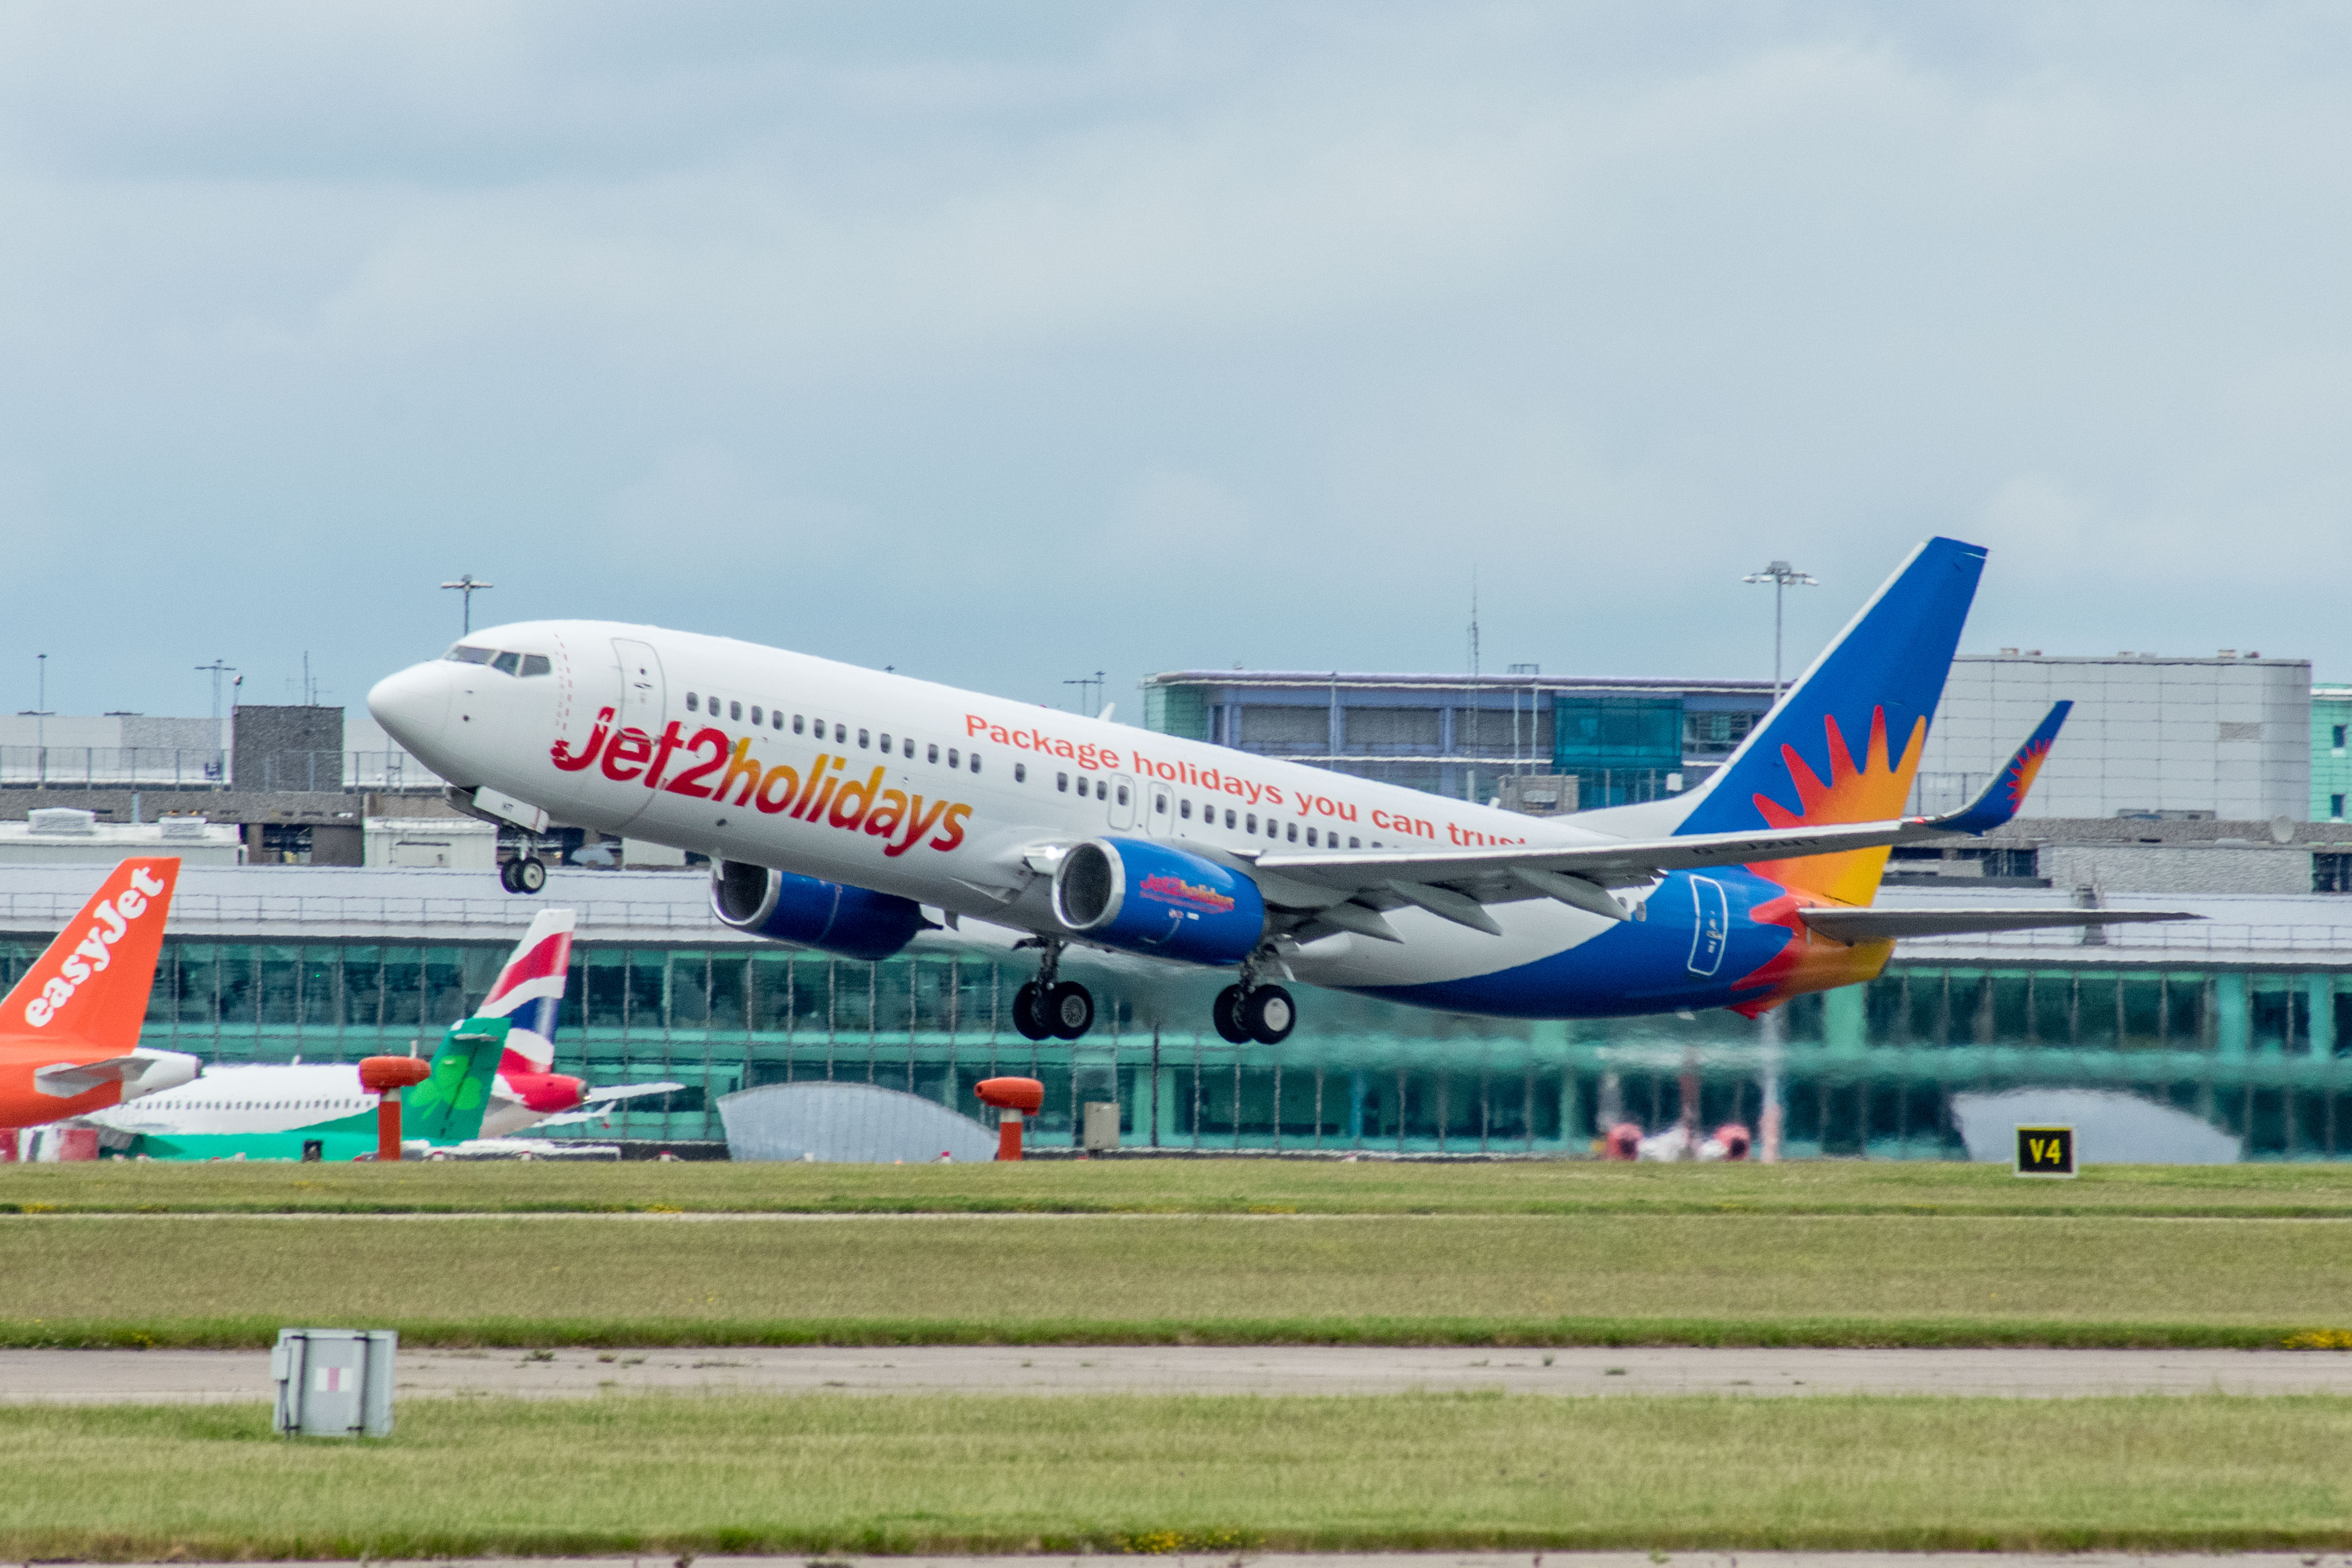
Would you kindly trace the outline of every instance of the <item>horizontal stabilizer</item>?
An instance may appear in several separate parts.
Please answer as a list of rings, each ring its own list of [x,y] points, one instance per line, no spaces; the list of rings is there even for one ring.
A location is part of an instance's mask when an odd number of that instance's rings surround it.
[[[677,1090],[687,1087],[679,1082],[657,1082],[587,1089],[583,1097],[583,1103],[592,1105],[603,1102]]]
[[[61,1099],[74,1098],[112,1082],[122,1085],[125,1097],[177,1087],[194,1079],[201,1064],[196,1058],[183,1053],[143,1049],[92,1062],[55,1064],[37,1069],[33,1076],[35,1088],[41,1094]]]
[[[1870,908],[1807,908],[1798,911],[1807,925],[1826,937],[1847,942],[2048,928],[2077,928],[2114,924],[2199,920],[2206,917],[2188,911],[2028,910],[1902,910]]]

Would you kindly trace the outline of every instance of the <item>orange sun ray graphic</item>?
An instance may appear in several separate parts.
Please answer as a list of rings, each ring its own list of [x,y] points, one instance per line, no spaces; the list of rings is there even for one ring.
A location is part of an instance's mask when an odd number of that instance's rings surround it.
[[[1814,904],[1868,905],[1874,896],[1889,850],[1879,848],[1750,864],[1748,869],[1787,889],[1787,895],[1756,905],[1749,916],[1758,923],[1784,927],[1790,939],[1775,956],[1736,983],[1736,988],[1767,987],[1763,994],[1735,1005],[1734,1010],[1752,1017],[1801,993],[1832,988],[1874,977],[1892,952],[1891,942],[1843,943],[1818,937],[1800,919],[1799,910]],[[1922,752],[1927,727],[1924,718],[1915,721],[1899,762],[1891,762],[1884,708],[1874,708],[1864,763],[1858,768],[1835,717],[1824,715],[1830,777],[1824,784],[1791,745],[1781,749],[1800,805],[1794,812],[1759,792],[1751,798],[1761,816],[1775,829],[1888,820],[1900,815]]]
[[[1792,746],[1783,745],[1782,754],[1799,799],[1799,809],[1793,812],[1759,792],[1751,798],[1762,817],[1775,829],[1889,820],[1900,816],[1923,749],[1927,728],[1925,717],[1916,720],[1899,763],[1890,764],[1884,708],[1874,708],[1864,765],[1857,769],[1836,718],[1824,715],[1831,778],[1824,784]],[[1866,905],[1873,900],[1888,851],[1885,847],[1788,860],[1754,862],[1748,869],[1791,890],[1851,905]]]

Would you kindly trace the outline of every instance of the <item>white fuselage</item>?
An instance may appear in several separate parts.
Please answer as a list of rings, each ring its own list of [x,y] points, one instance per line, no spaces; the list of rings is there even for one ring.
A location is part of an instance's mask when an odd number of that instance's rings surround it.
[[[387,677],[370,696],[373,713],[413,753],[451,783],[510,795],[565,823],[893,894],[957,914],[1066,937],[1050,905],[1050,860],[1062,846],[1108,834],[1150,837],[1223,862],[1374,848],[1464,849],[1494,845],[1609,843],[1609,835],[1298,764],[731,639],[624,624],[562,620],[486,628],[460,645],[502,657],[497,665],[446,657]],[[1311,942],[1288,957],[1299,979],[1323,984],[1396,985],[1450,979],[1528,963],[1597,935],[1611,922],[1546,899],[1494,906],[1499,938],[1409,908],[1390,913],[1402,944],[1341,936]]]
[[[379,1097],[361,1090],[354,1065],[301,1065],[212,1068],[183,1086],[87,1114],[79,1121],[118,1131],[163,1136],[278,1133],[373,1110]]]

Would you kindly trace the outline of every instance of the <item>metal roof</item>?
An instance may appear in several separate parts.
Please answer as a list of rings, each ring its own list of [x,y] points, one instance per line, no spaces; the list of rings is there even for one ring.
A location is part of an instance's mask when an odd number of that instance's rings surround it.
[[[1140,685],[1212,685],[1234,688],[1389,689],[1478,689],[1504,693],[1517,690],[1707,692],[1771,697],[1772,681],[1755,679],[1584,677],[1519,674],[1457,674],[1196,669],[1157,673],[1144,678]]]

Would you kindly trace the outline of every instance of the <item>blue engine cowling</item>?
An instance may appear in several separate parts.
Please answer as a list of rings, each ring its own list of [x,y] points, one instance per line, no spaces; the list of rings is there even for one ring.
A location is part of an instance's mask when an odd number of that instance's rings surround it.
[[[859,960],[877,961],[901,951],[925,924],[917,903],[904,898],[744,863],[718,862],[712,869],[712,907],[717,919],[730,928]]]
[[[1107,837],[1084,842],[1067,850],[1056,869],[1053,889],[1054,912],[1066,927],[1104,945],[1209,964],[1235,963],[1247,957],[1259,945],[1265,925],[1265,908],[1256,885],[1244,874],[1181,849],[1148,840]]]

